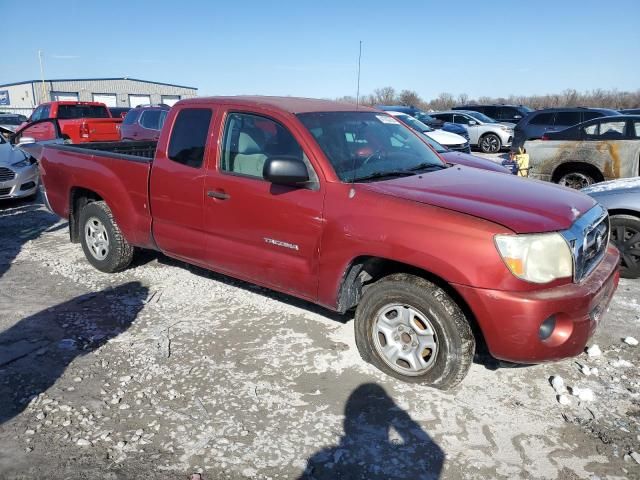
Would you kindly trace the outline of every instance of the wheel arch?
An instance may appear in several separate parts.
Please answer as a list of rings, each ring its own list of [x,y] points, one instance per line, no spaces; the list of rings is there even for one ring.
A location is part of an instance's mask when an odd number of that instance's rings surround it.
[[[69,227],[70,241],[73,243],[79,243],[80,227],[79,223],[80,211],[89,203],[99,201],[103,201],[103,198],[95,191],[82,187],[72,187],[70,191],[69,200]]]
[[[598,167],[592,163],[585,161],[571,160],[567,160],[555,166],[555,167],[551,174],[551,179],[553,183],[557,183],[563,174],[573,171],[578,171],[587,173],[593,176],[594,180],[597,182],[601,182],[605,179],[603,174],[599,167]]]
[[[351,261],[345,270],[338,290],[336,311],[344,313],[358,304],[366,288],[382,278],[395,273],[405,273],[415,275],[433,283],[446,292],[459,306],[469,321],[478,347],[483,351],[487,351],[485,339],[473,312],[468,303],[452,285],[443,278],[425,269],[387,258],[376,256],[363,255],[355,258]]]

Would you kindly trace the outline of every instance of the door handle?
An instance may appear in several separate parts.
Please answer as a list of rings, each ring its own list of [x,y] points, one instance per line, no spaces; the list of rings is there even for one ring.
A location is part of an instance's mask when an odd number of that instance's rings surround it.
[[[209,197],[221,200],[225,200],[230,198],[230,195],[222,191],[221,191],[211,190],[213,191],[208,191],[207,194]]]

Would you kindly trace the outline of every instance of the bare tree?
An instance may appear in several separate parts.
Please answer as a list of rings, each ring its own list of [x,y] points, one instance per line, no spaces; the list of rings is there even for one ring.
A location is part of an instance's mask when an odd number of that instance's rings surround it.
[[[511,95],[504,97],[494,97],[482,96],[475,99],[464,93],[460,94],[455,97],[449,93],[442,93],[430,101],[423,100],[415,91],[403,90],[398,95],[393,87],[385,87],[374,90],[373,94],[363,96],[361,102],[366,105],[387,104],[396,104],[411,105],[426,110],[438,110],[449,109],[455,104],[477,103],[482,104],[504,103],[521,105],[525,105],[535,109],[554,107],[580,106],[610,108],[614,109],[633,108],[640,108],[640,89],[631,92],[627,91],[595,89],[590,91],[580,92],[574,89],[567,89],[560,93],[540,95]],[[347,97],[342,97],[342,101],[352,101]]]
[[[420,96],[415,91],[407,90],[406,89],[401,91],[398,97],[399,103],[406,106],[410,106],[419,107],[424,103]]]

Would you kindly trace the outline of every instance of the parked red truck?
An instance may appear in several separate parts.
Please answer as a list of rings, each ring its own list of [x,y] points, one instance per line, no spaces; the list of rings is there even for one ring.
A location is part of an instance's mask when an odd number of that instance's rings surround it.
[[[25,137],[30,137],[37,141],[52,140],[56,134],[53,122],[46,122],[45,119],[56,119],[64,139],[71,143],[101,142],[116,141],[120,139],[120,126],[123,118],[112,118],[111,114],[105,104],[96,102],[54,101],[39,105],[34,111],[28,120],[17,129],[16,134]]]
[[[38,154],[48,206],[68,221],[72,242],[80,242],[89,262],[104,273],[126,269],[137,247],[158,250],[169,256],[301,298],[342,313],[355,307],[355,337],[362,357],[386,373],[409,382],[420,382],[444,389],[460,383],[471,365],[477,341],[485,343],[494,358],[523,363],[555,360],[582,352],[617,287],[619,253],[610,244],[607,212],[586,195],[553,185],[462,166],[447,166],[418,135],[387,114],[367,108],[319,100],[263,97],[220,97],[183,100],[171,108],[158,142],[44,146]]]

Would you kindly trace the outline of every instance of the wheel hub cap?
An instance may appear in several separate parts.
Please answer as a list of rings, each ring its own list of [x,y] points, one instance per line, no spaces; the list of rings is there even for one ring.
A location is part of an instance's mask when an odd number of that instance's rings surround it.
[[[85,240],[91,255],[98,260],[104,260],[107,256],[109,252],[109,238],[104,224],[97,217],[92,217],[85,223]]]
[[[423,374],[433,366],[437,353],[437,347],[436,336],[431,323],[423,313],[413,307],[399,304],[392,304],[384,307],[378,311],[373,327],[374,348],[386,364],[396,371],[404,375],[415,376]]]

